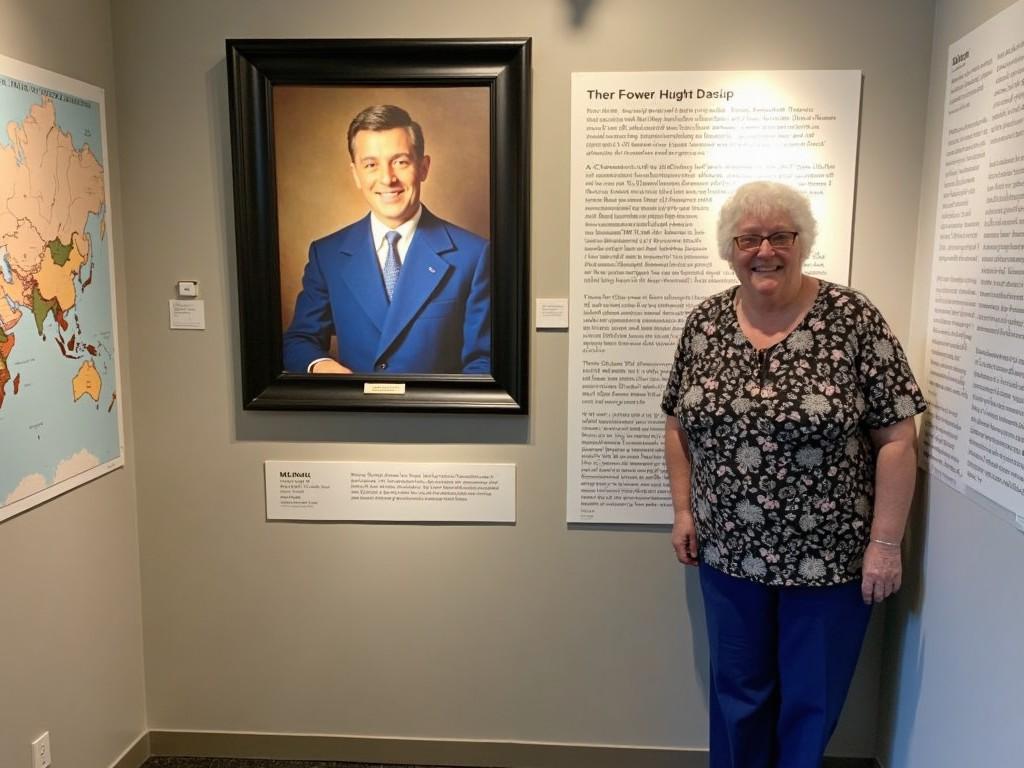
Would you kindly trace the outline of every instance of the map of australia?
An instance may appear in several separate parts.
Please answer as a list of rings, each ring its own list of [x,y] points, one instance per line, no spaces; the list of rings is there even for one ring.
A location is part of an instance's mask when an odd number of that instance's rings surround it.
[[[75,84],[85,91],[97,89],[0,57],[8,72],[0,74],[0,247],[0,520],[121,464],[121,452],[110,257],[106,234],[107,191],[103,159],[101,99],[46,84],[48,75],[63,85]],[[37,77],[14,77],[10,69]]]

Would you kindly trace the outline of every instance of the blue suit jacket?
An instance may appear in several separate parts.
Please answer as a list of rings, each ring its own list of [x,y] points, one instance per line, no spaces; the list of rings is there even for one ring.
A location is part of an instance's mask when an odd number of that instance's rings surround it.
[[[424,207],[412,243],[405,256],[392,300],[389,304],[372,238],[369,214],[355,223],[311,243],[293,320],[283,337],[284,365],[287,371],[305,373],[313,360],[327,357],[332,334],[338,337],[338,361],[356,373],[490,373],[491,346],[490,295],[490,248],[487,240],[436,217]]]

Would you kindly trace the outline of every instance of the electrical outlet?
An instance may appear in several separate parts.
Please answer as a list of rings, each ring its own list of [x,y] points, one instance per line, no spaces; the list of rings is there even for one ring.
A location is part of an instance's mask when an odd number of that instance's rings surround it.
[[[33,759],[32,768],[50,768],[52,761],[49,736],[48,730],[32,742],[32,755]]]

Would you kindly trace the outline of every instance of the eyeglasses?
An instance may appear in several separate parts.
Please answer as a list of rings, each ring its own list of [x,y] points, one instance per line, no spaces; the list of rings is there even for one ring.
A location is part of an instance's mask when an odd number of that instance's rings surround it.
[[[747,252],[751,252],[759,250],[762,242],[766,240],[772,248],[785,248],[793,246],[797,237],[798,233],[791,231],[774,232],[766,236],[755,234],[746,234],[735,237],[733,239],[738,249]]]

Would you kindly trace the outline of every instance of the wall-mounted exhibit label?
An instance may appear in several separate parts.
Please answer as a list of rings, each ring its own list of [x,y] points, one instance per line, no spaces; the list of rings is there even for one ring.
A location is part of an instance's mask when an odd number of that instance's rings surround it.
[[[183,300],[169,300],[170,329],[206,330],[204,301],[200,299],[185,299]]]
[[[1024,273],[1024,4],[1018,2],[948,48],[947,82],[933,254],[928,351],[927,395],[930,407],[922,437],[922,463],[929,471],[961,491],[968,487],[1011,511],[1024,509]]]
[[[536,328],[549,330],[558,329],[567,329],[569,322],[569,303],[568,298],[536,298],[535,321]]]
[[[719,206],[739,183],[768,178],[797,186],[809,195],[819,226],[819,239],[803,271],[844,285],[848,280],[861,76],[857,71],[575,73],[572,80],[571,283],[567,512],[569,522],[670,524],[672,513],[662,455],[663,418],[659,402],[686,314],[701,300],[736,283],[733,272],[717,255],[715,224]]]
[[[265,481],[268,519],[299,520],[445,522],[515,522],[515,464],[282,461],[265,461]]]

